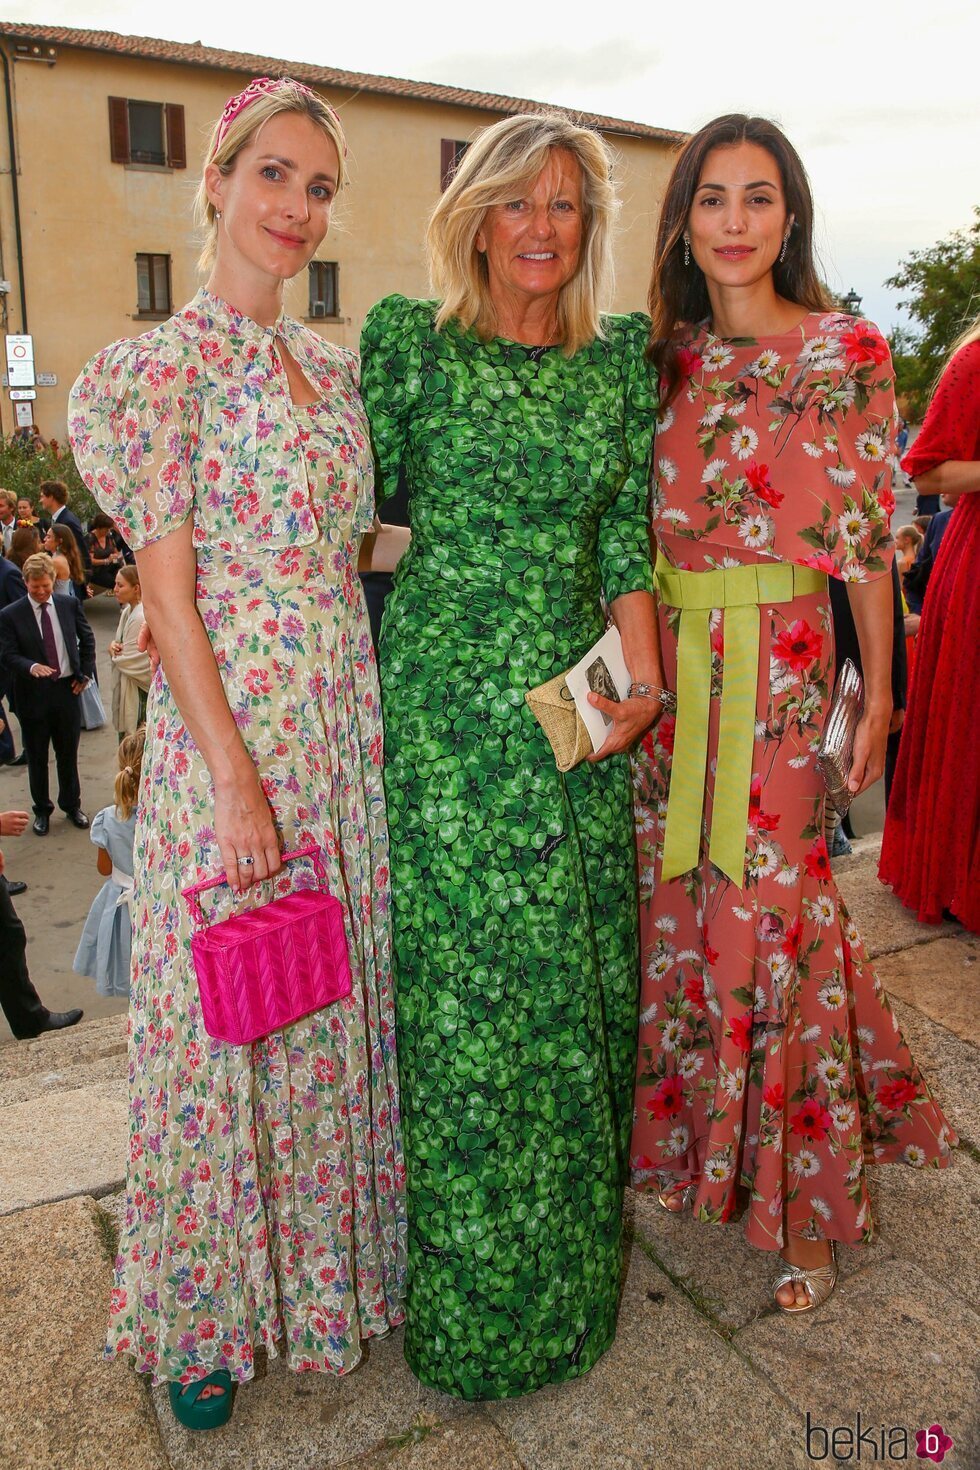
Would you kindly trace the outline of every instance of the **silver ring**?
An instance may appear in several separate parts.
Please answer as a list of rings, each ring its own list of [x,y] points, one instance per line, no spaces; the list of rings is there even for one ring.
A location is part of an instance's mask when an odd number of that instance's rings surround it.
[[[254,858],[250,856],[246,856],[237,858],[237,864],[240,866],[254,866]]]

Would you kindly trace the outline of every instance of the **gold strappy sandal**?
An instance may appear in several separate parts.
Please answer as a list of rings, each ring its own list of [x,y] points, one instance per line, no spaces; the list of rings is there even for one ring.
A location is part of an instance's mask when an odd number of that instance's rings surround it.
[[[832,1253],[831,1261],[828,1265],[810,1268],[794,1266],[784,1260],[773,1284],[773,1297],[776,1307],[788,1314],[799,1314],[813,1310],[823,1305],[833,1292],[838,1280],[838,1269],[834,1242],[830,1242]],[[786,1284],[802,1284],[809,1298],[807,1305],[784,1305],[775,1294]]]

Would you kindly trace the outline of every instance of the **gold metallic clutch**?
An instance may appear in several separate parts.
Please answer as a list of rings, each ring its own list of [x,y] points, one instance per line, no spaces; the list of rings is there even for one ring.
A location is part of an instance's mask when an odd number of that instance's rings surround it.
[[[840,816],[845,816],[854,797],[847,784],[852,764],[855,735],[864,711],[864,691],[862,678],[853,662],[847,658],[841,667],[817,756],[817,764],[824,778],[829,799]]]
[[[592,751],[592,742],[562,673],[525,693],[525,700],[541,726],[553,750],[558,770],[564,772],[573,769]]]

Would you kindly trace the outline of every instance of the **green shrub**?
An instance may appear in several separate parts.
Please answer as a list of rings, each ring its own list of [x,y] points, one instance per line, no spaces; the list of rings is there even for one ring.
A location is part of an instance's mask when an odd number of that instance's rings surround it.
[[[100,508],[82,482],[69,447],[54,440],[47,442],[43,450],[28,452],[15,439],[0,436],[0,486],[31,500],[36,512],[41,512],[38,487],[44,480],[55,479],[63,481],[68,487],[70,507],[83,523],[88,523]]]

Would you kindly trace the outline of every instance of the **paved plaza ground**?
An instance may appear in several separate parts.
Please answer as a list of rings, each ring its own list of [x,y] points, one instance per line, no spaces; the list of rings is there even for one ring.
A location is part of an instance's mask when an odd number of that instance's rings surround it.
[[[32,973],[48,1006],[85,1005],[87,1020],[73,1031],[0,1047],[0,1466],[14,1470],[419,1470],[784,1470],[814,1464],[936,1464],[916,1457],[916,1432],[940,1424],[954,1444],[941,1463],[957,1470],[980,1465],[978,1220],[980,1216],[980,941],[953,925],[923,929],[876,880],[878,808],[867,801],[855,825],[869,834],[834,868],[917,1060],[962,1138],[951,1168],[938,1174],[895,1165],[872,1173],[879,1237],[866,1251],[844,1250],[841,1285],[821,1313],[789,1319],[770,1305],[770,1258],[746,1246],[739,1226],[710,1227],[667,1215],[649,1198],[626,1198],[630,1242],[616,1345],[585,1379],[506,1403],[466,1405],[418,1386],[403,1361],[401,1331],[371,1345],[360,1367],[346,1379],[288,1375],[279,1362],[260,1362],[257,1380],[239,1392],[229,1427],[197,1437],[175,1425],[162,1390],[151,1390],[125,1364],[100,1361],[125,1162],[127,1094],[124,1007],[95,998],[93,985],[69,972],[77,936],[99,881],[88,837],[55,817],[50,836],[6,841],[8,872],[31,885],[17,906],[29,930]],[[83,736],[81,765],[85,806],[91,816],[111,799],[115,736],[108,731]],[[115,608],[103,598],[90,609],[107,676],[106,645],[115,625]],[[24,805],[24,773],[0,769],[0,809]]]
[[[796,1319],[777,1313],[768,1300],[770,1260],[745,1244],[739,1226],[710,1227],[668,1216],[647,1198],[626,1200],[631,1239],[617,1343],[588,1377],[508,1403],[465,1405],[419,1387],[403,1362],[400,1330],[371,1345],[362,1365],[347,1379],[288,1375],[278,1362],[259,1365],[259,1378],[239,1393],[231,1425],[203,1438],[176,1426],[162,1390],[150,1391],[125,1363],[100,1361],[126,1151],[125,1016],[87,1021],[72,1031],[0,1048],[0,1383],[0,1464],[13,1470],[350,1470],[685,1470],[779,1470],[832,1460],[824,1434],[837,1428],[841,1463],[885,1463],[868,1446],[896,1450],[886,1462],[916,1464],[916,1431],[940,1423],[955,1444],[943,1463],[958,1470],[980,1464],[977,1400],[980,1330],[977,1222],[980,1217],[980,1022],[980,942],[952,925],[923,931],[874,880],[874,840],[839,869],[840,884],[869,944],[906,1036],[962,1139],[951,1168],[938,1174],[895,1165],[872,1173],[881,1233],[870,1249],[843,1253],[841,1285],[821,1313]]]

